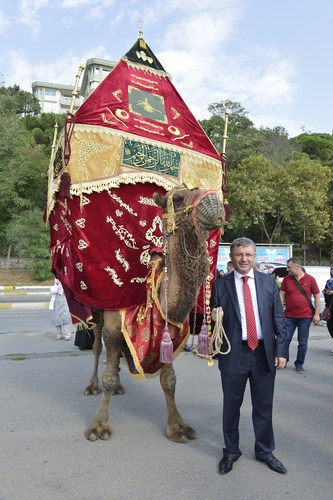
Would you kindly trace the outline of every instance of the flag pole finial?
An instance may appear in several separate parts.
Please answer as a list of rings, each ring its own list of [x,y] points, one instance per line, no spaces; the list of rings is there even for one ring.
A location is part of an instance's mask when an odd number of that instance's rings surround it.
[[[139,38],[142,39],[143,37],[144,21],[145,20],[140,20],[138,21],[139,23]]]
[[[147,49],[147,46],[143,38],[143,32],[144,24],[144,20],[139,20],[139,42],[140,48],[145,49],[143,50]]]

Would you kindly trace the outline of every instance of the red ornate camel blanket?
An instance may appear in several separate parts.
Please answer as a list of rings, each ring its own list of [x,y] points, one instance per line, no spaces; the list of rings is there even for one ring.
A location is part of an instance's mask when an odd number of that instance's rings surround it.
[[[161,308],[158,292],[163,278],[163,269],[160,267],[161,259],[150,262],[150,271],[147,277],[147,299],[145,305],[120,311],[122,322],[122,332],[125,338],[130,354],[123,352],[123,355],[132,377],[140,379],[147,377],[152,377],[157,375],[164,364],[159,361],[160,353],[160,346],[165,325],[165,315]],[[186,342],[190,332],[189,327],[189,319],[187,318],[184,324],[178,323],[168,322],[168,328],[173,345],[174,354],[175,358],[182,350]]]

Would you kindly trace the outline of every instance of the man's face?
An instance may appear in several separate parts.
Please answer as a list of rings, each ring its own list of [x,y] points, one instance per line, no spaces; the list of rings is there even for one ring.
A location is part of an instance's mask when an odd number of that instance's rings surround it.
[[[253,267],[256,258],[256,254],[252,246],[248,246],[244,247],[238,246],[240,247],[234,247],[232,253],[230,253],[230,258],[236,271],[245,276]]]
[[[298,276],[299,273],[301,268],[300,267],[298,264],[292,262],[288,262],[287,265],[287,269],[288,275],[293,276]]]

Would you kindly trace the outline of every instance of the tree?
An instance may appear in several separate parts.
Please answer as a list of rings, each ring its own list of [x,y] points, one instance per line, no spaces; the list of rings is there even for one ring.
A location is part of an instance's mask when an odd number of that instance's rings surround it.
[[[327,233],[330,220],[328,198],[328,187],[333,178],[331,169],[310,160],[299,160],[289,162],[287,166],[273,167],[270,161],[262,156],[251,156],[242,161],[237,168],[229,172],[229,201],[231,214],[230,229],[241,234],[246,230],[254,226],[260,226],[263,232],[265,242],[271,243],[276,242],[282,243],[290,241],[288,233],[292,228],[305,229],[309,239],[318,244],[323,241]],[[227,227],[226,236],[230,228]]]
[[[329,166],[333,166],[333,136],[328,134],[317,134],[319,133],[307,134],[305,133],[291,139],[291,144],[302,152],[307,154],[310,158],[314,160],[319,160],[323,164]]]
[[[208,136],[211,140],[218,151],[222,151],[222,138],[224,130],[225,116],[225,112],[227,109],[229,114],[228,123],[228,129],[227,134],[228,138],[226,147],[227,153],[227,163],[229,171],[234,168],[239,164],[239,162],[248,156],[260,154],[262,151],[265,139],[261,133],[255,128],[253,123],[246,115],[249,113],[242,107],[240,103],[227,100],[228,101],[212,104],[207,108],[212,115],[209,119],[203,120],[200,123]]]
[[[7,253],[15,248],[17,241],[11,239],[10,226],[14,223],[15,217],[35,208],[39,210],[42,219],[43,209],[45,204],[46,172],[46,166],[48,162],[44,147],[35,143],[31,133],[25,128],[24,123],[17,110],[16,96],[5,92],[0,94],[0,230],[0,248]],[[4,103],[11,103],[9,114],[5,108]]]
[[[7,231],[8,238],[15,243],[17,254],[24,258],[26,258],[30,268],[33,270],[33,277],[37,280],[45,280],[50,278],[51,274],[51,262],[49,248],[49,231],[47,226],[43,221],[41,209],[36,208],[25,211],[19,214],[15,214]]]

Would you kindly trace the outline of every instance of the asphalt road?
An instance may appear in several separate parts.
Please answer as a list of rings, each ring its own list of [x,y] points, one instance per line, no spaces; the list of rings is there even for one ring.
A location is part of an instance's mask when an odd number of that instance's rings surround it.
[[[277,374],[274,415],[276,455],[288,467],[288,474],[282,476],[271,471],[264,465],[254,460],[253,447],[254,443],[249,395],[247,391],[242,410],[240,427],[242,456],[227,476],[218,476],[217,465],[222,455],[221,402],[220,380],[217,364],[210,369],[205,361],[183,352],[176,361],[178,407],[185,420],[197,430],[198,438],[186,444],[171,443],[164,436],[166,416],[164,398],[157,378],[139,382],[131,379],[126,368],[122,365],[121,378],[126,390],[125,395],[112,397],[110,408],[113,435],[109,442],[87,442],[83,435],[99,403],[100,396],[83,396],[92,368],[92,352],[78,350],[72,342],[56,341],[54,332],[37,333],[35,327],[27,327],[26,333],[3,331],[0,337],[0,464],[0,500],[73,500],[205,500],[226,499],[249,500],[285,499],[302,500],[326,500],[332,496],[333,484],[332,406],[333,358],[329,353],[333,343],[325,327],[312,327],[305,375],[297,375],[291,365]],[[296,345],[294,340],[291,345],[291,357],[295,353]],[[26,326],[31,323],[27,309],[25,320]]]

